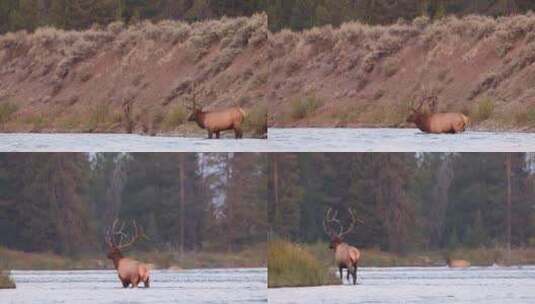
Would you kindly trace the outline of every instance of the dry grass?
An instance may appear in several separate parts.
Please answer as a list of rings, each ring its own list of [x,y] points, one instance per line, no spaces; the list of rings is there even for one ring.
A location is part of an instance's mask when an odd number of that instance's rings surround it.
[[[290,116],[292,119],[297,120],[306,118],[314,114],[314,112],[322,106],[322,101],[314,96],[306,96],[308,97],[293,99],[295,100],[291,103]]]
[[[246,132],[250,132],[256,137],[263,137],[267,136],[267,121],[268,111],[266,105],[262,104],[255,107],[247,111],[247,114],[244,123],[244,129]]]
[[[484,121],[488,119],[492,116],[495,109],[495,102],[489,97],[485,97],[487,98],[482,99],[477,103],[472,111],[471,110],[470,116],[473,120],[479,122]]]
[[[332,272],[331,273],[326,265],[322,263],[304,247],[285,241],[279,240],[269,241],[268,250],[268,288],[285,287],[291,287],[312,286],[341,284]]]
[[[17,105],[14,104],[10,102],[2,102],[4,103],[0,103],[0,126],[2,126],[11,119],[13,115],[18,109]]]
[[[171,109],[170,109],[168,113],[165,117],[163,121],[164,127],[168,129],[174,129],[179,126],[183,124],[186,120],[188,114],[186,109],[181,104],[177,104]]]
[[[11,289],[16,288],[15,282],[11,279],[10,274],[8,271],[3,271],[1,268],[0,270],[0,289]]]

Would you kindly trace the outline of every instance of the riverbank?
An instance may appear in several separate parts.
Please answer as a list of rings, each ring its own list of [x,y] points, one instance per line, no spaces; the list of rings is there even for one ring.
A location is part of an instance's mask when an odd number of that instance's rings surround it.
[[[501,131],[535,131],[535,90],[533,90],[535,62],[535,40],[531,30],[535,24],[535,14],[528,13],[497,18],[475,15],[460,18],[452,16],[431,20],[426,17],[418,17],[411,21],[401,20],[394,24],[373,26],[357,22],[346,22],[339,27],[325,26],[298,32],[283,30],[271,36],[268,53],[273,57],[267,94],[270,98],[270,126],[275,127],[403,127],[411,105],[418,102],[424,96],[436,96],[438,101],[436,112],[462,112],[471,118],[470,130]]]
[[[164,252],[160,251],[148,252],[127,252],[126,255],[147,263],[152,264],[154,269],[186,269],[209,268],[243,268],[266,267],[266,261],[265,246],[259,245],[254,247],[235,252],[187,252],[181,257],[177,252]],[[79,257],[67,257],[58,255],[51,253],[29,253],[0,247],[0,260],[4,266],[12,270],[87,270],[110,269],[114,268],[111,261],[107,259],[104,252],[100,255],[95,255]]]
[[[58,132],[159,134],[188,136],[190,132],[201,133],[194,124],[187,121],[195,100],[197,107],[210,111],[239,105],[247,114],[243,128],[245,137],[264,137],[266,131],[267,106],[264,99],[268,65],[264,50],[268,39],[267,14],[257,14],[249,17],[225,18],[191,23],[167,20],[154,23],[148,21],[128,24],[114,22],[106,26],[97,25],[82,31],[67,31],[50,27],[41,27],[30,33],[22,31],[0,35],[0,132]]]
[[[489,266],[498,265],[502,266],[517,265],[535,265],[535,248],[513,248],[509,259],[506,248],[498,247],[494,248],[461,248],[449,250],[425,251],[419,251],[409,252],[403,255],[382,251],[378,249],[359,249],[361,253],[361,259],[358,266],[371,267],[414,267],[445,266],[447,258],[456,259],[461,259],[469,261],[472,266]],[[320,243],[302,245],[303,248],[315,256],[320,262],[332,265],[333,261],[333,252],[329,250],[327,243],[319,242]]]

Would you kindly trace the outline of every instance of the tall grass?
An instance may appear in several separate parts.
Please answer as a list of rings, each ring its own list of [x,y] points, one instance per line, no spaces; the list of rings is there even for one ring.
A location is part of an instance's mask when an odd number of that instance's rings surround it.
[[[244,130],[252,132],[256,136],[265,136],[267,133],[267,117],[268,113],[267,106],[261,105],[251,109],[247,114],[244,123]]]
[[[296,120],[306,118],[312,115],[316,110],[320,108],[322,104],[320,100],[313,96],[307,96],[309,97],[299,99],[295,99],[291,104],[290,117]]]
[[[314,286],[340,284],[334,274],[330,272],[327,266],[323,264],[306,249],[298,245],[282,240],[269,241],[268,248],[268,288],[285,287]]]
[[[14,104],[10,102],[0,103],[0,125],[1,125],[5,124],[18,109],[18,107]]]
[[[173,129],[181,125],[186,121],[187,117],[187,110],[182,105],[178,104],[173,108],[169,111],[163,122],[165,127],[169,129]]]
[[[16,288],[15,282],[11,279],[9,272],[1,270],[0,268],[0,289]]]
[[[495,107],[493,100],[487,97],[479,101],[475,106],[475,107],[472,112],[473,112],[471,116],[476,121],[484,121],[490,118],[492,115],[494,111]]]

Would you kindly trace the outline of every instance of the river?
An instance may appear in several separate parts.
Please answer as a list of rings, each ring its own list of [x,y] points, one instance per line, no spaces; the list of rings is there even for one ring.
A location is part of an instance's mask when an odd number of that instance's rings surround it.
[[[175,271],[155,270],[151,272],[151,288],[123,289],[115,271],[100,270],[88,271],[12,271],[12,275],[18,288],[12,289],[0,290],[1,303],[75,303],[79,304],[122,303],[254,303],[267,303],[267,271],[264,267],[256,269],[206,269]]]
[[[359,268],[358,285],[329,286],[297,288],[286,288],[270,289],[268,294],[269,302],[278,304],[285,303],[335,303],[339,304],[348,303],[416,303],[428,304],[437,303],[479,303],[483,304],[524,303],[535,303],[535,266],[524,266],[522,267],[473,267],[466,269],[452,269],[445,267],[404,267],[382,268]]]

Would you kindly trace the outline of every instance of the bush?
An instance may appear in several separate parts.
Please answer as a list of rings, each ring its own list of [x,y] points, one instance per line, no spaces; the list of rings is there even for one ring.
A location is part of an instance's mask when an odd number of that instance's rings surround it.
[[[314,286],[341,284],[332,272],[330,273],[328,267],[320,263],[310,252],[299,246],[286,241],[279,240],[269,241],[268,256],[268,288],[285,287]]]
[[[475,108],[474,113],[471,115],[475,121],[484,121],[488,119],[492,116],[495,107],[494,103],[489,97],[486,98],[479,101]]]
[[[8,272],[2,271],[0,268],[0,289],[15,288],[16,288],[16,286],[14,282],[11,278]]]
[[[9,102],[5,102],[0,104],[0,125],[2,125],[9,121],[13,113],[14,114],[18,109],[18,107],[14,104]]]
[[[185,108],[181,105],[179,104],[174,107],[168,114],[165,118],[164,120],[164,124],[166,127],[171,129],[176,127],[182,124],[186,121],[187,116],[187,112]]]
[[[304,99],[297,99],[292,102],[291,107],[291,112],[290,114],[293,119],[297,120],[306,118],[314,113],[317,109],[321,107],[321,103],[318,99],[313,96],[309,96]]]
[[[268,116],[267,106],[262,105],[252,109],[247,113],[244,124],[244,129],[253,132],[255,136],[265,136],[267,133],[267,114]]]

